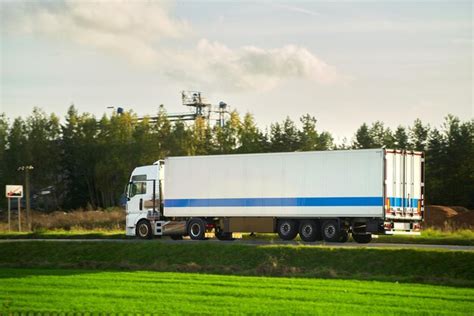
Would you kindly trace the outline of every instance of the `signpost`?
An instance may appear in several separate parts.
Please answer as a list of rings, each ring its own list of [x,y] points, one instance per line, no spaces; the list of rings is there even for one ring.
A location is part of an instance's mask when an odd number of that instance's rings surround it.
[[[11,199],[15,198],[17,199],[18,207],[18,228],[21,233],[21,210],[20,206],[21,198],[23,198],[23,186],[21,185],[6,185],[6,196],[8,200],[8,227],[10,232],[11,226]]]

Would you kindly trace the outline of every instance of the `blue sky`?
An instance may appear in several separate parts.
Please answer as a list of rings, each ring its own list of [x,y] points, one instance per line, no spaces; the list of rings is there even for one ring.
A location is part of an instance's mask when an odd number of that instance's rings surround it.
[[[262,127],[288,116],[296,120],[306,112],[317,117],[319,128],[331,131],[337,138],[350,137],[361,123],[381,120],[392,127],[409,124],[417,117],[435,126],[440,125],[445,114],[452,113],[464,119],[473,118],[473,34],[473,5],[471,1],[390,1],[341,2],[335,1],[278,2],[274,1],[180,1],[176,2],[140,1],[57,1],[35,2],[1,1],[1,78],[0,111],[11,117],[28,115],[35,105],[63,116],[69,104],[74,103],[80,110],[102,115],[108,106],[122,106],[143,115],[156,113],[159,104],[164,104],[169,112],[181,112],[180,90],[196,89],[202,91],[215,104],[223,100],[240,112],[252,112]]]

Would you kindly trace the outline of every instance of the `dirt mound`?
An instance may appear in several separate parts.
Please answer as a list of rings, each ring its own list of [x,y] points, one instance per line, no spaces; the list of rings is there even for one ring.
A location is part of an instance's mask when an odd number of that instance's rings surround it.
[[[457,215],[451,218],[450,221],[453,225],[455,227],[458,229],[463,229],[461,228],[468,229],[474,229],[474,211],[467,211],[469,212],[460,213]]]
[[[441,228],[445,228],[449,223],[450,219],[458,215],[458,212],[451,207],[434,205],[430,205],[425,207],[425,213],[424,211],[425,219],[425,225],[429,227]]]
[[[451,206],[449,207],[453,209],[458,213],[461,213],[474,212],[470,210],[465,207],[461,206]]]

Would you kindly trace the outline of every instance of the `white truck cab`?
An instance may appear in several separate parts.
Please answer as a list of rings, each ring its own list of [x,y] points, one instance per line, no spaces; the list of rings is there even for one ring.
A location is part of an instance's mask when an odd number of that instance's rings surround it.
[[[164,161],[157,161],[152,165],[136,167],[133,171],[126,189],[127,202],[126,207],[126,236],[136,236],[140,228],[142,235],[148,236],[154,234],[149,230],[154,228],[149,225],[138,225],[139,222],[145,220],[149,222],[159,218],[162,213],[162,189],[164,165]]]

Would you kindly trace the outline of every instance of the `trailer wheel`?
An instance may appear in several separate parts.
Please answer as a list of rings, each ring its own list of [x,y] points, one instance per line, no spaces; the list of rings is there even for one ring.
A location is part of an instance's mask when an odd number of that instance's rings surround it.
[[[183,236],[181,235],[170,235],[170,238],[173,240],[182,240],[183,238]]]
[[[199,218],[193,218],[188,222],[188,226],[187,230],[189,235],[191,239],[196,240],[201,240],[205,239],[205,234],[206,226],[204,220],[203,220]]]
[[[301,222],[299,229],[299,233],[301,240],[305,241],[306,242],[312,242],[316,241],[321,234],[320,227],[318,223],[316,221],[312,220],[306,220]]]
[[[138,222],[136,228],[136,236],[137,236],[142,239],[151,239],[152,237],[152,230],[150,222],[147,220],[143,219]]]
[[[349,239],[349,235],[347,231],[348,230],[342,230],[340,236],[339,242],[344,243],[348,241]]]
[[[283,240],[292,240],[297,236],[298,232],[298,225],[297,221],[289,219],[280,219],[278,222],[277,228],[279,237]]]
[[[353,232],[352,237],[357,243],[369,243],[372,239],[372,234],[354,234]]]
[[[216,230],[215,232],[215,236],[218,240],[225,241],[233,241],[234,239],[231,232],[224,232],[220,230]]]
[[[322,231],[323,239],[328,242],[337,242],[340,240],[341,230],[338,221],[334,220],[325,220],[323,223],[322,227]]]

